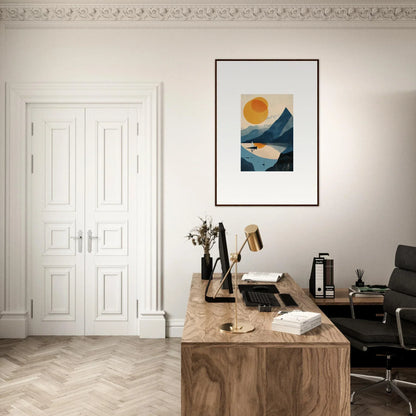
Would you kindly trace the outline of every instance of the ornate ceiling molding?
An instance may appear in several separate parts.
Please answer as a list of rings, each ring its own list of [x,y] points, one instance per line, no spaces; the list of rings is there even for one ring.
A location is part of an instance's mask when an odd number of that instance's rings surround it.
[[[161,22],[171,21],[176,22],[251,22],[271,22],[275,21],[296,22],[302,21],[317,22],[416,22],[416,7],[411,6],[383,5],[362,6],[324,5],[294,5],[288,6],[280,5],[168,5],[149,6],[145,5],[52,5],[7,5],[0,5],[0,21],[27,22],[90,22],[94,21],[103,22],[144,22],[148,21]]]

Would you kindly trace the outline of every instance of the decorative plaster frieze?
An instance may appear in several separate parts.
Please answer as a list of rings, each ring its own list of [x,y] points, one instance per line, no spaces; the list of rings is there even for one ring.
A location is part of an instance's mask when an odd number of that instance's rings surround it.
[[[185,5],[176,6],[113,5],[15,5],[0,5],[0,21],[31,22],[39,21],[44,22],[70,21],[83,22],[97,21],[112,22],[129,21],[133,22],[150,21],[172,21],[176,22],[191,21],[202,22],[206,21],[219,22],[235,21],[239,22],[260,21],[286,21],[290,22],[303,21],[318,22],[329,21],[340,22],[344,21],[379,22],[416,22],[416,7],[391,5],[353,6],[345,5],[315,5],[311,6],[299,5],[294,6],[274,5],[215,5],[193,6]]]

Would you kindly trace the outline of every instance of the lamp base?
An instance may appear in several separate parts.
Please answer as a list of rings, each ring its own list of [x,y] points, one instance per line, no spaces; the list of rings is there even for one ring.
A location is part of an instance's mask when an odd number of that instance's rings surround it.
[[[227,333],[234,333],[239,334],[246,333],[254,331],[254,326],[249,323],[242,322],[244,323],[238,323],[238,327],[234,329],[234,324],[232,323],[225,323],[220,326],[220,332]]]

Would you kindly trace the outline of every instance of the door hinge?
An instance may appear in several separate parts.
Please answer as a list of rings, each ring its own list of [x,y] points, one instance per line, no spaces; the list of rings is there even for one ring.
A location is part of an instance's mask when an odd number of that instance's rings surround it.
[[[31,299],[30,314],[32,320],[33,318],[33,299]]]
[[[139,173],[139,155],[137,155],[136,159],[137,169],[137,173]]]
[[[139,123],[137,123],[136,133],[138,137],[139,135]]]
[[[32,121],[31,126],[31,136],[35,135],[34,134],[34,124]]]
[[[34,157],[32,153],[31,158],[31,172],[33,175],[34,171]]]
[[[139,300],[136,300],[136,318],[140,317],[139,316]]]

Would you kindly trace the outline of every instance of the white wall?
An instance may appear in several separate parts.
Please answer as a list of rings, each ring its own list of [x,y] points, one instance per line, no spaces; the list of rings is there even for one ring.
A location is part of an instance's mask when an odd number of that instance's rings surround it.
[[[239,270],[285,271],[291,274],[300,285],[306,287],[312,259],[319,251],[328,251],[335,258],[335,282],[338,287],[346,287],[354,281],[354,268],[365,268],[365,281],[385,283],[393,266],[394,252],[398,243],[416,245],[416,36],[415,28],[391,28],[337,27],[323,23],[320,27],[284,26],[274,28],[246,27],[235,25],[216,27],[215,23],[198,28],[194,25],[123,28],[121,22],[118,27],[40,26],[8,26],[5,32],[4,82],[101,82],[163,82],[163,261],[164,307],[169,319],[184,319],[191,273],[199,270],[202,251],[183,238],[198,221],[197,217],[208,213],[217,221],[223,221],[229,234],[229,246],[233,246],[234,234],[238,233],[241,241],[244,227],[251,222],[259,224],[265,248],[261,253],[245,252]],[[320,62],[320,207],[214,207],[214,62],[215,58],[318,58]]]

